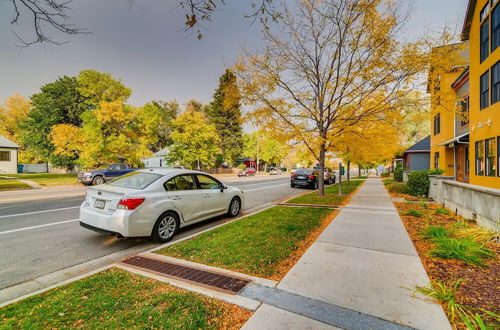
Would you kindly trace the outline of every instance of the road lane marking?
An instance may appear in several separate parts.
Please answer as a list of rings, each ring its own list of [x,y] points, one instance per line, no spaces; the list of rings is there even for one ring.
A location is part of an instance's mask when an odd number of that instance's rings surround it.
[[[14,202],[19,201],[27,201],[44,199],[48,199],[60,197],[74,197],[86,195],[85,194],[84,190],[83,192],[74,193],[70,193],[54,195],[37,196],[27,197],[23,197],[7,199],[0,199],[0,203]]]
[[[29,215],[43,213],[54,212],[72,209],[76,209],[81,207],[79,206],[75,206],[73,207],[60,208],[45,210],[37,211],[22,213],[13,214],[0,216],[0,218],[7,218],[12,217]]]
[[[68,220],[59,222],[46,224],[42,225],[27,227],[11,230],[0,232],[0,235],[6,234],[23,231],[29,230],[46,227],[51,226],[68,223],[71,222],[79,221],[79,219],[71,219],[73,220]]]
[[[285,184],[269,186],[260,188],[258,188],[247,190],[243,190],[243,192],[250,192],[260,190],[267,189],[271,189],[284,186],[289,186],[290,184],[291,183],[287,183]]]

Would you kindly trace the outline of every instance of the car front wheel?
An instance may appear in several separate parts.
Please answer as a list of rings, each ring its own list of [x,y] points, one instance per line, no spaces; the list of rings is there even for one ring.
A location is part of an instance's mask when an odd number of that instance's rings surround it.
[[[228,215],[231,217],[235,217],[240,213],[241,209],[241,202],[239,198],[238,197],[234,197],[231,201],[231,202],[228,209]]]
[[[169,241],[173,238],[177,231],[179,227],[179,221],[178,217],[175,213],[171,212],[166,212],[157,220],[153,229],[152,235],[152,239],[156,242],[160,243],[164,243]]]
[[[92,181],[92,185],[99,185],[104,183],[105,181],[103,177],[101,176],[95,176]]]

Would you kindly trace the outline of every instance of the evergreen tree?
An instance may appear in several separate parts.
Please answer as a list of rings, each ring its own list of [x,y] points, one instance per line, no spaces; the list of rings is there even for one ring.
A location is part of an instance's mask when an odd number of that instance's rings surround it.
[[[241,113],[240,107],[241,105],[241,96],[236,81],[236,76],[227,68],[225,72],[219,79],[219,85],[214,94],[212,101],[206,110],[209,122],[215,125],[217,132],[219,136],[221,153],[218,157],[217,165],[226,162],[232,165],[241,154],[243,145],[242,136]]]

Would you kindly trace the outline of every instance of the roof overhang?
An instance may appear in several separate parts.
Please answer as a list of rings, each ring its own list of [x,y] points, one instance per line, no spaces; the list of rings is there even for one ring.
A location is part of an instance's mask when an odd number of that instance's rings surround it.
[[[442,146],[447,146],[455,143],[464,144],[469,144],[469,133],[465,133],[465,134],[460,135],[453,138],[439,145]]]
[[[469,0],[466,13],[463,27],[461,37],[463,41],[468,40],[469,40],[469,37],[472,20],[477,1],[478,0]]]
[[[456,91],[462,87],[469,79],[469,68],[466,68],[460,75],[452,84],[451,87]]]

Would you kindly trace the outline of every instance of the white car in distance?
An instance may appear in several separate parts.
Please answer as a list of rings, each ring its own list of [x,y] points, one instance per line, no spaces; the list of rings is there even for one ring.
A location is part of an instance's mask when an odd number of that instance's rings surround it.
[[[98,232],[119,237],[141,237],[150,236],[155,242],[166,242],[172,239],[179,228],[224,214],[234,217],[239,214],[244,204],[244,198],[243,191],[239,188],[227,186],[220,181],[206,173],[182,169],[145,169],[129,173],[108,183],[88,188],[85,200],[80,207],[80,226]]]

